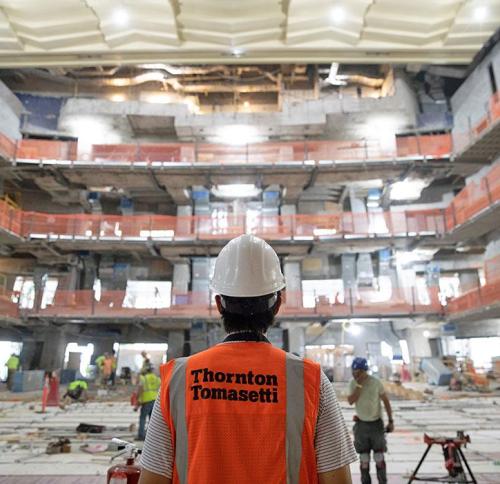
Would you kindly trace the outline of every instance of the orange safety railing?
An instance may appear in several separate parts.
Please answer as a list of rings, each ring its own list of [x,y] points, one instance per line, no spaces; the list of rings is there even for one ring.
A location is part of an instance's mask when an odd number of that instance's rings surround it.
[[[491,96],[489,101],[484,108],[484,114],[480,119],[480,120],[473,125],[469,126],[467,130],[453,134],[453,138],[454,152],[457,153],[463,152],[467,148],[473,144],[484,135],[485,131],[498,122],[500,118],[500,92],[496,92]]]
[[[84,214],[50,214],[17,210],[0,199],[0,227],[17,235],[29,238],[51,238],[100,240],[98,239],[125,240],[135,239],[140,240],[193,240],[228,239],[244,233],[251,233],[270,240],[292,239],[305,240],[338,237],[383,237],[443,235],[500,201],[500,164],[496,164],[484,178],[469,184],[458,194],[447,209],[409,210],[359,213],[341,212],[335,214],[266,216],[249,217],[245,214],[234,214],[197,216],[143,215],[120,216]]]
[[[491,169],[486,176],[477,181],[471,182],[457,194],[446,210],[446,226],[447,230],[452,230],[457,226],[471,219],[471,218],[500,200],[500,163],[496,163]]]
[[[73,141],[57,141],[49,140],[23,139],[16,142],[16,150],[15,159],[30,159],[43,160],[47,159],[56,160],[76,160],[77,156],[77,142]]]
[[[475,289],[471,290],[460,296],[449,301],[447,307],[447,312],[454,314],[477,310],[478,309],[484,309],[491,305],[500,303],[500,279],[497,280]]]
[[[285,161],[304,162],[308,160],[372,160],[412,156],[431,156],[440,157],[449,155],[451,151],[451,137],[448,133],[439,135],[420,135],[397,138],[393,148],[382,147],[378,140],[316,141],[266,142],[238,146],[210,143],[165,143],[159,144],[147,143],[125,144],[97,144],[92,146],[91,159],[96,162],[109,161],[118,161],[130,163],[139,162],[176,162],[230,164],[261,163],[273,163]],[[44,160],[68,160],[73,161],[77,159],[77,143],[73,141],[60,141],[29,139],[23,139],[15,142],[0,133],[0,154],[7,158],[19,160],[23,159]]]
[[[19,318],[19,313],[20,315],[18,304],[14,302],[13,295],[14,293],[8,291],[0,295],[0,313],[3,317],[7,317],[15,319]]]
[[[97,300],[94,291],[57,291],[52,304],[43,308],[22,310],[25,315],[64,317],[125,317],[179,317],[183,318],[204,317],[219,317],[212,297],[208,292],[177,294],[173,294],[168,305],[161,301],[154,307],[141,308],[132,306],[127,300],[126,291],[103,291]],[[328,297],[323,296],[315,298],[313,304],[304,305],[303,293],[284,293],[284,303],[281,315],[291,317],[323,316],[327,317],[344,316],[360,316],[377,314],[388,315],[411,314],[435,314],[442,313],[443,309],[439,301],[437,288],[431,288],[427,290],[423,301],[419,301],[415,288],[394,288],[389,299],[373,288],[363,288],[356,291],[346,291],[342,302],[337,302],[335,293],[331,295],[332,303]]]
[[[130,215],[125,216],[82,214],[51,214],[32,212],[15,212],[8,206],[8,213],[3,218],[13,218],[2,225],[2,214],[0,210],[0,226],[15,226],[17,234],[27,238],[93,240],[216,240],[229,239],[245,233],[250,233],[269,240],[308,240],[349,236],[358,237],[384,236],[389,237],[420,235],[444,235],[444,212],[439,209],[400,212],[362,213],[345,212],[340,214],[265,216],[248,217],[244,214],[228,214],[224,216],[209,216]]]
[[[438,135],[426,134],[410,136],[396,136],[397,152],[398,156],[411,156],[417,154],[428,156],[440,157],[449,156],[452,151],[452,140],[450,134],[440,134]]]

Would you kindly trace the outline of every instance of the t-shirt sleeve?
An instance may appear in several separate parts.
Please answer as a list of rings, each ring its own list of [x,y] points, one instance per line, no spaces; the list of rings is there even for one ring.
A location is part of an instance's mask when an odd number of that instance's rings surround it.
[[[355,380],[351,380],[349,383],[349,395],[350,395],[354,392],[355,386]]]
[[[151,472],[165,477],[171,479],[173,471],[173,450],[171,433],[161,411],[160,399],[159,395],[155,402],[152,414],[149,423],[140,462],[141,467]]]
[[[320,395],[320,399],[315,438],[315,444],[317,464],[317,472],[322,473],[335,470],[356,461],[357,456],[354,448],[343,416],[332,385],[324,373],[322,372],[321,376]]]

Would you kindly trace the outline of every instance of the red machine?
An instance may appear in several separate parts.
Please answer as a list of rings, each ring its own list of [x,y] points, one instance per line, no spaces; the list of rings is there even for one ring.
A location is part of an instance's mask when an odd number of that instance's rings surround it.
[[[112,441],[117,444],[124,447],[124,449],[111,458],[111,462],[116,458],[125,454],[126,458],[125,463],[115,465],[109,468],[107,474],[107,484],[138,484],[139,479],[140,477],[141,469],[135,462],[141,451],[133,444],[113,437]]]
[[[468,484],[478,484],[462,451],[462,446],[466,447],[470,440],[469,435],[465,435],[463,431],[457,431],[457,437],[434,437],[424,434],[424,443],[428,446],[415,470],[410,477],[408,484],[417,481]],[[449,475],[443,477],[417,477],[417,474],[432,446],[433,445],[441,445],[443,452],[445,467]],[[464,465],[468,472],[470,477],[467,476]]]

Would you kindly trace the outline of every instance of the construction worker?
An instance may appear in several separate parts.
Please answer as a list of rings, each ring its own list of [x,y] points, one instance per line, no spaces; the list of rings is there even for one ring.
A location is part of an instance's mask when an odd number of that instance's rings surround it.
[[[150,419],[153,409],[154,403],[157,397],[161,381],[159,377],[153,373],[153,369],[151,365],[146,365],[141,371],[140,380],[137,391],[137,396],[138,404],[135,409],[136,411],[140,407],[140,413],[138,437],[137,440],[144,441],[146,433],[145,429],[146,423],[146,419]]]
[[[102,383],[103,377],[103,371],[105,358],[105,354],[102,354],[95,359],[95,363],[97,371],[96,380],[98,384]]]
[[[217,258],[211,285],[227,336],[222,343],[189,357],[172,360],[161,368],[162,386],[153,411],[141,460],[143,469],[139,484],[202,483],[233,484],[321,483],[351,484],[349,464],[357,458],[331,384],[316,363],[285,352],[271,345],[265,335],[281,306],[281,290],[286,286],[277,254],[265,241],[251,235],[244,235],[229,242],[222,250]]]
[[[86,402],[88,398],[88,383],[83,380],[75,380],[70,382],[65,393],[62,398],[62,402],[60,407],[64,409],[68,405],[75,402]]]
[[[5,367],[6,365],[8,370],[7,381],[7,386],[8,390],[11,390],[13,385],[13,380],[15,372],[19,370],[20,364],[20,359],[19,357],[16,353],[12,353],[5,365]]]
[[[141,369],[141,373],[142,371],[142,370],[151,365],[150,357],[147,352],[143,350],[141,353],[141,355],[143,359]]]
[[[370,454],[373,450],[373,456],[376,466],[378,482],[382,484],[387,483],[386,468],[384,454],[387,450],[385,432],[393,432],[394,426],[391,405],[381,381],[375,377],[368,374],[368,363],[365,358],[357,357],[353,360],[352,367],[353,379],[350,383],[348,401],[350,405],[355,404],[356,414],[354,428],[354,445],[360,457],[361,479],[362,484],[371,484],[370,469]],[[388,419],[388,426],[384,428],[380,400],[384,403]]]

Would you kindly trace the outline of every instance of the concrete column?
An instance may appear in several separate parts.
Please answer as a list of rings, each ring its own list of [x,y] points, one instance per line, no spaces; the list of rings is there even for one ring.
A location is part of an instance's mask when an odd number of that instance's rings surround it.
[[[300,307],[302,302],[301,295],[302,290],[301,283],[301,270],[300,261],[295,258],[286,258],[284,264],[284,273],[286,284],[286,297],[287,299],[286,304],[290,307]]]
[[[169,360],[184,356],[184,352],[185,334],[184,330],[172,330],[168,332],[167,343],[168,341],[167,360]]]
[[[56,329],[48,329],[43,332],[43,346],[39,365],[40,369],[49,370],[57,370],[63,367],[65,352],[68,341],[66,335],[63,331]]]
[[[288,331],[288,351],[303,356],[305,352],[305,328],[302,324],[292,323],[286,323],[286,327],[282,323],[282,327]]]
[[[194,229],[191,216],[193,215],[193,211],[191,205],[181,205],[177,207],[177,217],[178,217],[176,225],[176,235],[179,237],[186,236],[190,236]]]
[[[190,263],[189,259],[180,259],[174,262],[172,285],[172,304],[182,304],[183,300],[186,296],[189,290],[189,285],[191,278],[190,267]]]
[[[460,287],[460,291],[462,294],[468,292],[468,291],[477,289],[480,285],[479,277],[477,271],[470,271],[464,272],[459,273]]]
[[[208,348],[209,346],[208,336],[206,324],[202,322],[193,323],[190,332],[190,354],[194,354],[204,350]]]
[[[78,289],[88,290],[92,290],[94,285],[95,280],[97,275],[97,266],[95,258],[93,255],[89,255],[82,258],[83,267],[83,271],[80,278],[81,283]]]
[[[40,308],[43,296],[44,289],[45,285],[47,271],[46,267],[39,266],[34,268],[33,277],[34,288],[35,294],[34,305],[34,309],[37,310]]]
[[[39,363],[40,351],[41,342],[38,342],[33,339],[28,339],[23,337],[23,344],[22,349],[20,354],[21,366],[23,370],[31,370],[37,368]]]

